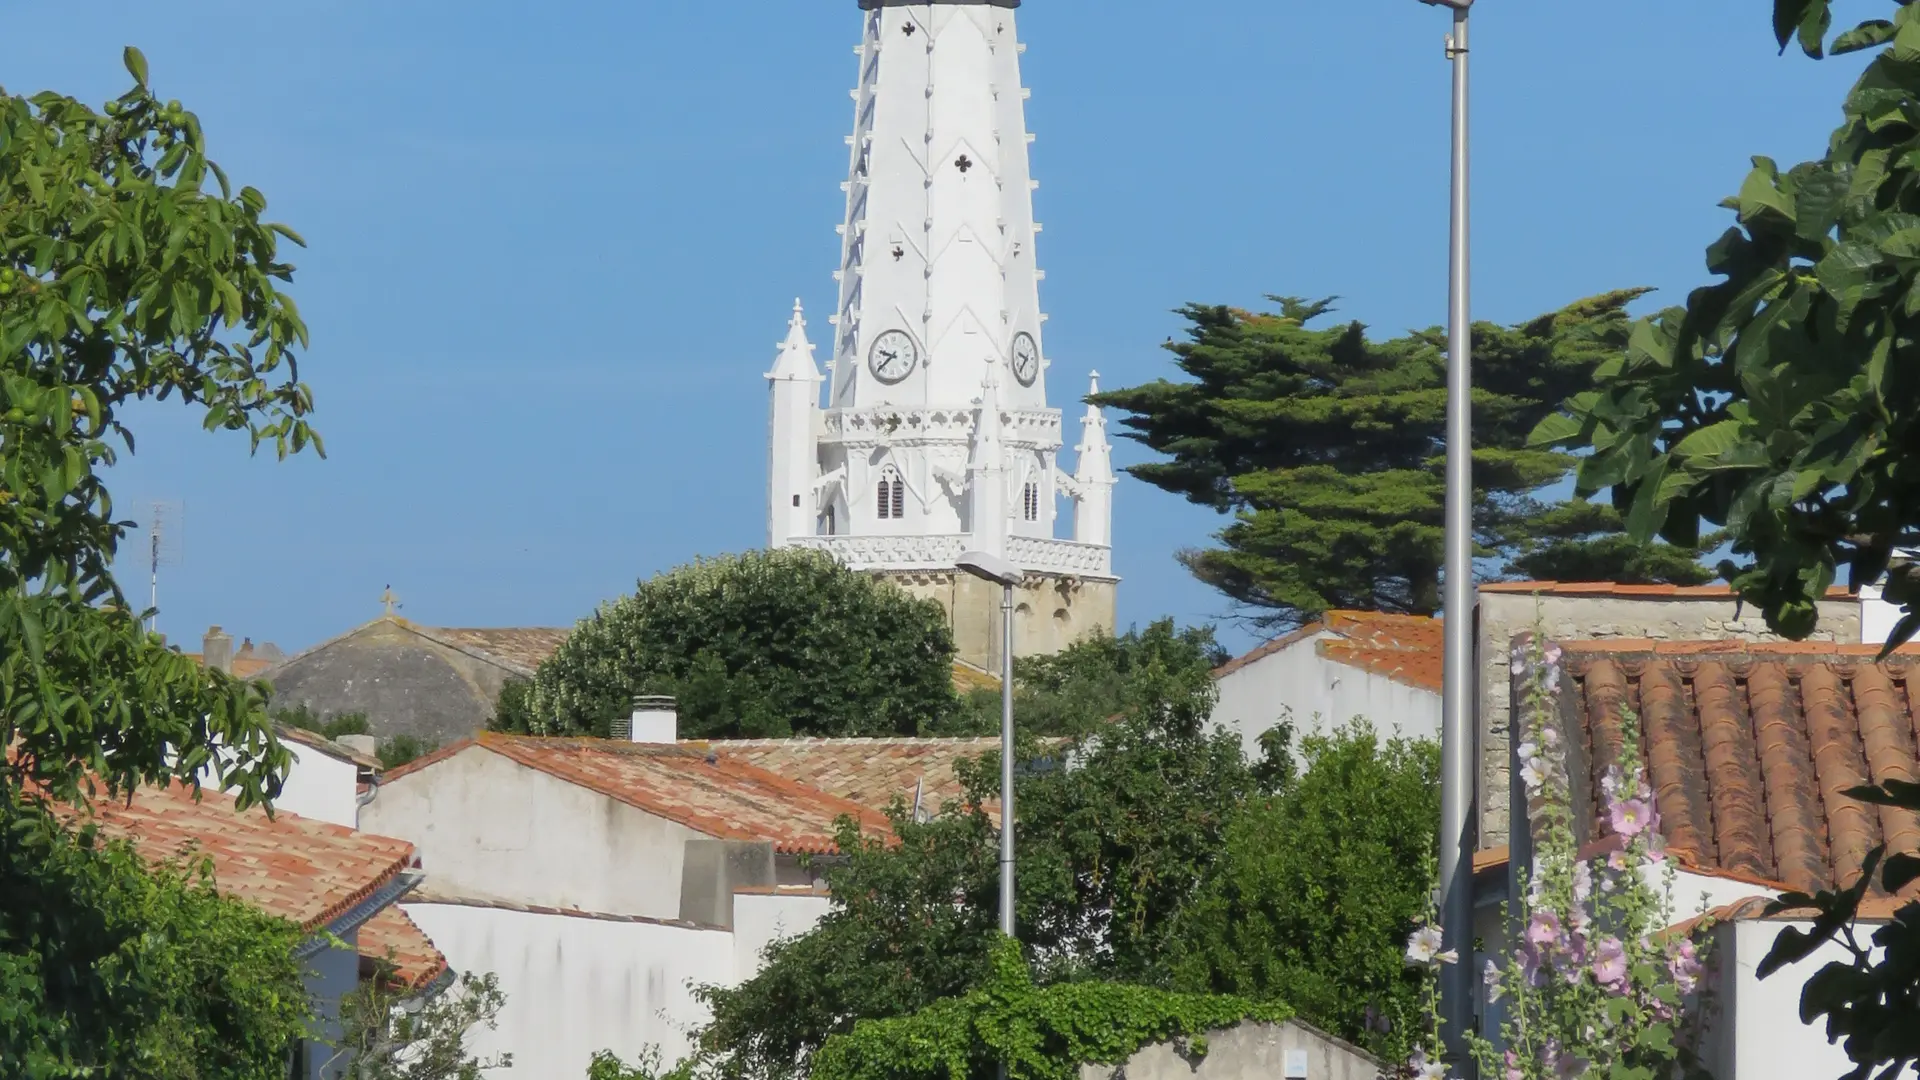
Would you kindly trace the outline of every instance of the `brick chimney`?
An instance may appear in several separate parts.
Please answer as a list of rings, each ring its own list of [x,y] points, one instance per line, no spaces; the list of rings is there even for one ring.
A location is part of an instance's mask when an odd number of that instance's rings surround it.
[[[230,673],[232,669],[233,643],[232,637],[216,625],[210,628],[204,637],[202,658],[204,667]]]

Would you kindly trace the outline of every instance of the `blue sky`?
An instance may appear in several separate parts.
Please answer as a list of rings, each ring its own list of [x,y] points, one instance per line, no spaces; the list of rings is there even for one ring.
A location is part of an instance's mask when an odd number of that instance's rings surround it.
[[[644,577],[689,559],[762,544],[766,370],[796,294],[820,331],[831,308],[859,16],[854,0],[313,2],[5,3],[0,86],[102,100],[124,88],[121,45],[146,51],[157,91],[197,111],[229,175],[268,193],[272,215],[306,236],[293,291],[313,331],[301,374],[315,389],[328,460],[250,460],[237,437],[205,435],[178,407],[141,410],[139,454],[115,469],[114,491],[129,515],[155,497],[185,502],[184,562],[162,570],[161,630],[192,642],[213,622],[235,634],[300,649],[373,617],[390,583],[412,619],[435,625],[567,625]],[[1030,1],[1020,11],[1026,66],[1055,392],[1078,393],[1077,373],[1098,367],[1111,387],[1145,381],[1171,370],[1160,344],[1181,325],[1169,310],[1187,301],[1257,304],[1264,294],[1340,295],[1340,310],[1388,333],[1445,318],[1446,15],[1410,0]],[[1514,322],[1613,286],[1656,285],[1670,304],[1704,279],[1701,250],[1729,223],[1715,203],[1735,190],[1754,153],[1795,161],[1818,154],[1859,61],[1776,57],[1760,0],[1621,0],[1607,5],[1483,0],[1475,14],[1475,317]],[[1117,492],[1116,539],[1122,622],[1205,621],[1231,612],[1172,560],[1224,522],[1130,479]],[[121,573],[144,584],[137,535]]]

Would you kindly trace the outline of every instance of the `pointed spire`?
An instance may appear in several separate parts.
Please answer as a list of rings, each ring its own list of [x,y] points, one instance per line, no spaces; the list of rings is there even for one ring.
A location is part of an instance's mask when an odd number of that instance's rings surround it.
[[[1010,521],[1008,470],[1004,446],[1004,429],[998,397],[996,368],[990,360],[983,382],[969,465],[972,543],[975,549],[995,554],[1004,553]]]
[[[998,383],[995,367],[990,363],[982,382],[979,420],[975,432],[971,468],[976,471],[984,469],[1001,470],[1005,465],[1003,452],[1004,430],[998,399]]]
[[[821,376],[813,357],[814,347],[807,338],[802,303],[796,298],[787,336],[779,347],[780,351],[773,368],[767,375],[768,379],[799,381],[819,381]]]
[[[1078,455],[1075,478],[1085,483],[1114,483],[1116,478],[1111,465],[1111,445],[1106,436],[1106,426],[1103,411],[1092,399],[1099,394],[1099,373],[1093,370],[1090,374],[1090,383],[1085,414],[1082,423],[1082,438],[1076,449]]]
[[[1082,422],[1082,436],[1077,451],[1075,482],[1080,489],[1075,508],[1075,538],[1077,542],[1110,548],[1112,540],[1112,493],[1117,481],[1112,465],[1111,446],[1106,435],[1104,413],[1091,399],[1099,393],[1099,374],[1091,372],[1086,412]]]

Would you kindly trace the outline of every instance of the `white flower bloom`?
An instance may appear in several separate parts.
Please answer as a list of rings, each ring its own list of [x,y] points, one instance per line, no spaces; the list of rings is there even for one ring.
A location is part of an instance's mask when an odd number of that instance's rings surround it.
[[[1543,758],[1536,757],[1527,761],[1522,770],[1522,777],[1530,793],[1537,793],[1543,788],[1549,778],[1549,770]]]
[[[1406,961],[1409,966],[1433,966],[1442,957],[1443,935],[1439,929],[1431,926],[1422,926],[1415,930],[1409,939],[1406,951]]]
[[[1538,747],[1533,741],[1526,741],[1521,743],[1518,749],[1518,756],[1523,763],[1533,760],[1538,754]]]

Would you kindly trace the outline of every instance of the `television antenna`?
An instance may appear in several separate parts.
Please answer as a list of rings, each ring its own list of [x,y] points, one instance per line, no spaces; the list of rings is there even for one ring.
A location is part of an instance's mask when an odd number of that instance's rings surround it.
[[[148,618],[148,631],[156,630],[158,602],[158,579],[160,566],[179,566],[183,558],[184,518],[184,504],[178,500],[153,500],[147,504],[148,557],[150,574],[150,608]]]

